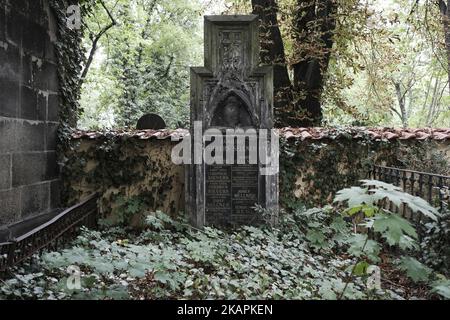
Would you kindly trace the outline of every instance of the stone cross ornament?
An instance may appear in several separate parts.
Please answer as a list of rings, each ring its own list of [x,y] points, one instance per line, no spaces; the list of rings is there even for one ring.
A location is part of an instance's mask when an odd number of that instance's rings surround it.
[[[267,165],[266,157],[260,152],[267,145],[271,155],[275,154],[278,162],[278,144],[274,148],[273,125],[273,74],[272,67],[259,65],[259,22],[257,15],[222,15],[220,16],[205,16],[204,67],[191,67],[191,121],[190,138],[192,158],[196,158],[196,148],[200,148],[202,161],[189,164],[186,171],[186,209],[193,225],[200,227],[207,225],[222,226],[230,226],[244,224],[258,224],[265,221],[262,214],[254,209],[257,205],[276,215],[278,207],[278,170],[266,175],[263,170]],[[211,163],[203,160],[213,144],[217,147],[212,153],[218,161]],[[222,138],[212,137],[211,132],[224,134]],[[199,135],[203,136],[200,140],[193,138]],[[219,151],[225,151],[223,156],[218,155]],[[262,141],[263,131],[267,133]],[[241,150],[243,157],[237,155]]]

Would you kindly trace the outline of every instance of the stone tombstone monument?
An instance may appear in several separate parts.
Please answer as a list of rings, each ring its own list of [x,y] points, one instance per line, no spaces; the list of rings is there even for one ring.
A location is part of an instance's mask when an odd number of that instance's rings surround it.
[[[203,154],[214,140],[205,131],[225,132],[229,129],[233,129],[235,133],[233,154],[229,155],[217,156],[224,161],[217,163],[208,163],[202,158],[200,163],[193,163],[188,166],[186,173],[186,209],[193,225],[200,227],[207,225],[224,226],[244,224],[257,224],[263,222],[262,215],[254,210],[255,203],[276,213],[278,208],[278,172],[269,175],[262,174],[264,165],[259,154],[256,161],[250,161],[250,150],[259,149],[259,145],[249,143],[255,136],[259,143],[261,135],[259,129],[268,129],[267,140],[270,144],[273,124],[273,67],[259,66],[259,24],[257,15],[223,15],[221,16],[205,16],[205,56],[204,67],[191,67],[191,127],[190,131],[191,157],[199,159],[194,148],[201,148]],[[231,141],[224,135],[223,148],[231,146]],[[250,129],[257,133],[252,137],[241,133]],[[194,137],[197,133],[203,136],[199,143]],[[238,150],[243,155],[239,159]]]

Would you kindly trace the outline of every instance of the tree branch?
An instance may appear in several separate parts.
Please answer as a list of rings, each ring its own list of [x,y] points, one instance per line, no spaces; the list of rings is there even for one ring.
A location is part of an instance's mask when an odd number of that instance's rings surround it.
[[[93,61],[93,59],[98,47],[98,42],[103,35],[110,29],[118,23],[116,21],[104,3],[103,0],[100,0],[100,3],[108,15],[111,20],[111,23],[106,26],[93,38],[92,45],[87,61],[80,78],[79,83],[80,87],[82,86],[84,82],[91,65]]]

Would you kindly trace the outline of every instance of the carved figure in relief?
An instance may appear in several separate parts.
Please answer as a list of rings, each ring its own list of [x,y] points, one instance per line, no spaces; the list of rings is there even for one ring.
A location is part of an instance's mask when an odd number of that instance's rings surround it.
[[[252,126],[252,123],[250,115],[245,107],[243,102],[239,98],[234,95],[229,95],[224,101],[218,108],[216,111],[212,121],[212,126],[237,128],[235,127],[247,127]]]

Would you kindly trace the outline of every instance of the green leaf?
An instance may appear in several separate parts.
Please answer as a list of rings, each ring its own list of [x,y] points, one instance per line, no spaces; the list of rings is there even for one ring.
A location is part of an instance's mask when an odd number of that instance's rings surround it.
[[[165,228],[164,227],[161,220],[157,217],[153,215],[149,215],[145,217],[146,223],[146,224],[157,230],[161,230]]]
[[[349,227],[346,221],[340,216],[338,216],[334,218],[330,225],[330,228],[336,232],[341,233],[345,232],[349,230]]]
[[[145,277],[146,273],[146,271],[144,270],[132,267],[129,271],[129,275],[134,278],[141,278]]]
[[[380,232],[387,241],[389,245],[399,245],[403,235],[407,235],[417,240],[417,235],[416,230],[412,227],[411,223],[403,218],[396,214],[381,214],[373,218],[373,228],[375,232]]]
[[[94,287],[95,283],[97,282],[97,278],[93,275],[89,275],[91,276],[83,277],[82,279],[83,283],[83,287],[90,288]]]
[[[347,208],[349,209],[345,210],[345,213],[349,215],[350,216],[351,216],[360,212],[365,206],[366,205],[358,205],[358,206]]]
[[[353,272],[354,275],[361,276],[367,273],[367,268],[371,265],[365,261],[359,261],[355,266]]]
[[[401,249],[406,250],[411,249],[415,249],[415,250],[419,249],[419,245],[418,245],[417,241],[410,237],[406,235],[403,235],[400,239],[399,246]]]
[[[377,189],[375,190],[374,191],[374,196],[379,200],[387,198],[390,201],[396,206],[399,207],[403,204],[404,196],[402,192],[397,191],[393,190],[389,191],[384,189]]]
[[[319,287],[319,293],[323,299],[330,300],[336,300],[337,298],[337,296],[333,289],[333,282],[328,280],[322,280],[322,281],[318,283]]]
[[[130,298],[127,287],[122,286],[118,285],[114,285],[116,286],[111,286],[109,289],[104,292],[105,297],[108,297],[115,300],[123,300],[130,299]]]
[[[400,187],[387,183],[381,181],[375,180],[369,180],[363,179],[365,180],[359,180],[361,181],[363,186],[368,187],[368,188],[372,186],[377,188],[381,188],[386,190],[389,191],[395,191],[395,190],[400,191],[402,190]]]
[[[164,284],[168,283],[169,280],[170,282],[171,277],[169,273],[167,272],[157,271],[154,276],[155,280],[156,280]]]
[[[399,268],[404,271],[406,271],[407,276],[411,278],[414,282],[424,282],[428,280],[433,270],[429,268],[418,261],[415,258],[407,256],[401,258],[399,264]]]
[[[362,212],[364,213],[365,217],[371,217],[375,215],[378,211],[378,208],[374,206],[371,206],[367,205],[362,208]]]
[[[377,262],[379,261],[379,254],[381,249],[379,245],[376,241],[368,239],[368,236],[364,234],[355,234],[346,241],[350,246],[348,250],[349,253],[356,257],[363,257],[361,256],[367,257],[370,261]]]
[[[49,253],[45,253],[42,257],[44,263],[50,268],[57,268],[65,266],[69,265],[68,264],[66,260],[60,253],[56,252],[51,252]]]
[[[450,299],[450,280],[445,279],[439,280],[438,280],[432,283],[432,292],[435,292],[443,297],[447,299]]]
[[[309,229],[307,233],[306,238],[310,243],[313,247],[319,248],[323,248],[326,243],[325,240],[325,235],[320,230],[314,229]]]
[[[338,191],[334,199],[334,202],[343,202],[347,201],[349,209],[351,208],[365,204],[367,205],[371,205],[375,202],[373,196],[367,193],[368,189],[359,187],[353,187],[344,189]]]
[[[440,215],[437,209],[431,206],[428,202],[421,198],[414,196],[402,191],[402,188],[381,181],[373,180],[361,180],[363,186],[367,188],[366,189],[355,187],[348,189],[341,190],[336,198],[342,201],[349,200],[349,208],[359,205],[363,203],[367,204],[373,204],[383,199],[387,199],[399,207],[403,204],[407,205],[414,213],[420,212],[436,222],[438,216]],[[369,199],[365,196],[369,196],[372,202],[369,203]],[[351,202],[349,198],[353,198]]]
[[[103,274],[111,273],[114,272],[114,267],[112,264],[104,262],[95,262],[93,266],[96,271],[97,272]]]
[[[410,209],[414,212],[420,212],[429,218],[435,221],[437,221],[437,216],[441,216],[438,210],[430,205],[429,204],[428,202],[423,199],[419,197],[410,196],[409,200],[410,201],[406,202]]]
[[[428,202],[423,199],[419,197],[413,196],[407,193],[395,190],[376,189],[373,195],[378,199],[382,199],[386,198],[393,203],[398,207],[399,207],[403,204],[407,205],[414,213],[419,212],[423,213],[426,216],[435,221],[437,220],[437,216],[440,215],[437,209],[432,207]]]

